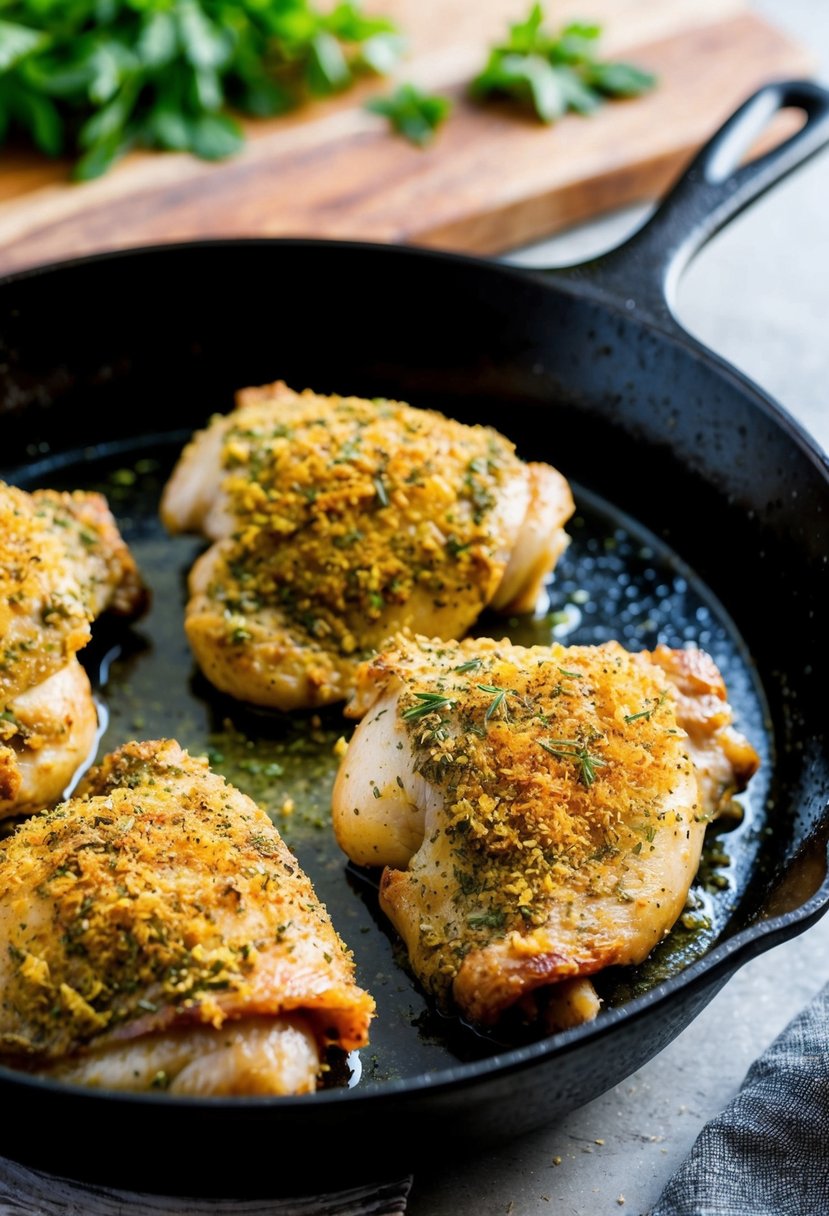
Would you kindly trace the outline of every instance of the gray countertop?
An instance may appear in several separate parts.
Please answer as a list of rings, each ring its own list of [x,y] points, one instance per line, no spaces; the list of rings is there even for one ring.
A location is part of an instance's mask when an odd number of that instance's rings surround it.
[[[702,1013],[672,1044],[627,1080],[563,1120],[468,1165],[430,1174],[427,1163],[418,1164],[408,1210],[412,1216],[478,1216],[482,1214],[596,1216],[646,1213],[691,1146],[703,1124],[731,1099],[751,1062],[829,979],[829,916],[806,933],[771,950],[742,968]],[[686,328],[774,396],[829,451],[829,154],[827,150],[756,203],[701,253],[681,283],[677,313]],[[614,245],[641,222],[648,208],[636,208],[567,233],[508,259],[528,265],[547,266],[574,263]],[[829,5],[811,0],[756,0],[754,7],[814,50],[821,62],[820,79],[829,80]]]

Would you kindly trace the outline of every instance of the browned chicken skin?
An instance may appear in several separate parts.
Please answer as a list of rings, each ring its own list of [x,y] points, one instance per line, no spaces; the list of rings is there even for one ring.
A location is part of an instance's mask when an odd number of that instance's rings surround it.
[[[341,762],[333,798],[335,833],[344,852],[358,864],[383,867],[380,903],[407,945],[414,972],[439,1001],[481,1026],[493,1025],[508,1011],[519,1006],[551,1030],[594,1017],[600,1006],[588,977],[608,966],[641,962],[669,930],[684,907],[698,865],[706,826],[735,791],[743,788],[759,763],[755,750],[734,728],[721,675],[706,653],[658,647],[654,653],[630,654],[618,645],[525,648],[489,638],[452,642],[403,637],[361,668],[349,713],[362,719]]]
[[[74,655],[90,641],[92,621],[105,611],[132,618],[146,607],[147,593],[103,496],[93,493],[60,493],[42,489],[31,494],[0,482],[0,744],[0,817],[40,808],[58,799],[91,751],[97,728],[97,717],[88,678]]]
[[[203,673],[220,689],[240,699],[287,710],[339,701],[350,693],[357,664],[399,629],[409,628],[443,637],[463,636],[488,604],[506,613],[531,611],[568,538],[562,528],[575,508],[565,479],[549,465],[523,463],[508,440],[491,428],[467,425],[399,402],[296,393],[280,383],[240,392],[235,412],[212,420],[186,448],[163,494],[161,514],[170,531],[199,531],[216,543],[192,567],[185,628]]]
[[[352,959],[299,865],[263,810],[171,740],[121,746],[85,777],[74,798],[23,823],[0,847],[0,1053],[5,1063],[67,1081],[118,1089],[162,1088],[189,1094],[302,1093],[316,1089],[329,1045],[348,1051],[365,1045],[375,1003],[355,983]]]

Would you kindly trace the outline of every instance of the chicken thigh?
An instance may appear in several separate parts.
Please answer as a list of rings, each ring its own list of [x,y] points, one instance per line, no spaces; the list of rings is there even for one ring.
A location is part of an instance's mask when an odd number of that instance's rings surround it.
[[[3,1063],[63,1081],[126,1090],[166,1089],[177,1094],[295,1094],[316,1089],[332,1045],[349,1052],[366,1044],[374,1000],[355,983],[352,959],[299,865],[262,809],[170,740],[125,744],[89,773],[72,799],[23,823],[0,847],[0,1054]]]
[[[408,628],[449,639],[464,635],[487,605],[506,613],[531,611],[568,538],[562,527],[575,509],[566,480],[548,464],[524,464],[509,441],[491,428],[467,425],[399,402],[296,393],[280,383],[240,392],[235,412],[214,419],[186,448],[166,487],[160,510],[170,531],[199,531],[216,543],[193,565],[185,625],[197,662],[213,685],[239,699],[287,710],[339,701],[349,695],[357,665],[398,630]]]
[[[341,762],[333,794],[334,829],[341,848],[358,865],[383,867],[379,902],[405,942],[413,970],[440,1004],[482,1027],[495,1025],[509,1011],[550,1031],[594,1017],[600,1005],[589,977],[607,966],[640,962],[667,933],[681,912],[699,864],[705,828],[734,792],[743,788],[759,763],[753,747],[734,729],[721,674],[702,651],[668,650],[630,654],[614,641],[598,646],[522,647],[482,637],[457,643],[403,636],[361,668],[347,714],[362,718]]]
[[[94,493],[60,493],[41,489],[32,494],[0,482],[0,817],[40,808],[59,799],[92,748],[97,730],[97,716],[88,677],[75,656],[91,637],[91,622],[105,611],[133,618],[145,608],[147,596],[135,565],[103,497]]]

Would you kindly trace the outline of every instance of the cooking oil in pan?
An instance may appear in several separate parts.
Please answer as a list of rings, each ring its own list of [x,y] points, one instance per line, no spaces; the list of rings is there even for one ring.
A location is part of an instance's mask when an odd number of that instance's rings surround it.
[[[103,707],[98,755],[130,739],[174,738],[193,753],[209,755],[212,766],[266,809],[312,879],[357,962],[359,981],[375,995],[378,1007],[370,1049],[363,1053],[361,1085],[419,1074],[502,1051],[509,1044],[471,1031],[456,1020],[435,1014],[408,972],[405,955],[377,905],[376,876],[347,864],[330,830],[330,795],[342,748],[354,727],[337,706],[318,713],[281,714],[244,706],[216,692],[196,670],[183,628],[187,573],[204,542],[190,537],[167,537],[157,516],[160,492],[181,447],[182,436],[167,437],[165,445],[42,471],[35,484],[100,490],[105,493],[153,595],[150,613],[125,632],[100,623],[83,657]],[[577,513],[568,526],[572,540],[547,588],[546,601],[531,618],[482,617],[475,632],[505,636],[522,645],[550,643],[592,644],[615,638],[631,650],[652,649],[656,644],[701,646],[710,653],[723,673],[739,726],[761,754],[761,768],[735,806],[735,814],[709,828],[703,861],[686,910],[673,930],[641,967],[609,970],[596,981],[606,1006],[615,1006],[652,988],[702,955],[724,934],[761,859],[772,756],[762,689],[738,633],[711,591],[660,541],[601,499],[576,486]]]

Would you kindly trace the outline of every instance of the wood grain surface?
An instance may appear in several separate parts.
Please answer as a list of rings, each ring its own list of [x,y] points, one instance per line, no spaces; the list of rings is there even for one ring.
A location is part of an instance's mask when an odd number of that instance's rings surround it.
[[[659,88],[643,98],[609,103],[590,118],[571,115],[549,128],[522,115],[508,104],[475,104],[466,97],[466,84],[483,63],[487,48],[529,5],[519,0],[366,0],[366,9],[389,12],[407,33],[410,49],[396,76],[454,96],[455,112],[429,148],[420,150],[388,131],[385,121],[363,109],[367,96],[389,90],[391,81],[366,81],[344,95],[279,119],[245,123],[250,139],[240,156],[216,165],[180,153],[135,153],[100,180],[82,184],[69,182],[67,163],[48,161],[34,153],[4,151],[0,176],[0,273],[95,251],[204,237],[237,236],[319,236],[402,242],[480,253],[495,253],[516,247],[616,207],[659,196],[691,153],[748,94],[768,80],[811,75],[812,55],[736,0],[591,0],[590,5],[564,0],[556,5],[556,19],[588,16],[604,25],[603,53],[627,57],[659,74]]]

